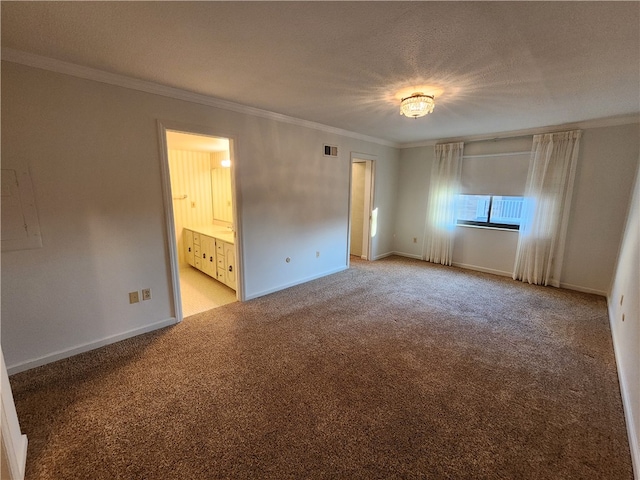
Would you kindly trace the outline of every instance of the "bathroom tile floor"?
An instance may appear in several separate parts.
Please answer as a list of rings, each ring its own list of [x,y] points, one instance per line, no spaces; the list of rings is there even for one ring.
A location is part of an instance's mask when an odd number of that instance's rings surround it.
[[[185,318],[192,315],[219,307],[223,305],[237,301],[236,296],[236,292],[223,284],[194,268],[188,266],[180,269],[180,283],[182,299],[183,317]]]

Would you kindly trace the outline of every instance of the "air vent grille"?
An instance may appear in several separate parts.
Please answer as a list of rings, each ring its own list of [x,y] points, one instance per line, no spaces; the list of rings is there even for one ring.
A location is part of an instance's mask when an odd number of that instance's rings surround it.
[[[325,143],[324,148],[324,156],[335,157],[339,156],[338,155],[338,147],[336,146],[326,145]]]

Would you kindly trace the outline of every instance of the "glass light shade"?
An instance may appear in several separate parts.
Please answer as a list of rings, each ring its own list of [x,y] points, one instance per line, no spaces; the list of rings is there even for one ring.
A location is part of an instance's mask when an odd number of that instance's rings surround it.
[[[221,161],[221,166],[225,168],[226,168],[230,167],[231,163],[230,159],[225,159]]]
[[[416,118],[421,117],[433,112],[434,106],[434,97],[430,95],[426,95],[420,92],[412,94],[412,95],[401,100],[400,113],[408,117]]]

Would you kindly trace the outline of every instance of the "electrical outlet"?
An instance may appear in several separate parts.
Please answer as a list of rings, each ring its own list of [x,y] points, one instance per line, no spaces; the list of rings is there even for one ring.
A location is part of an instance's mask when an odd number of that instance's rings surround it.
[[[316,258],[319,258],[320,256],[320,252],[318,251],[316,251]]]
[[[139,291],[129,292],[129,298],[130,304],[138,303],[139,301]]]
[[[417,237],[413,237],[413,243],[417,243]]]
[[[149,288],[147,288],[142,290],[142,299],[143,301],[150,300],[151,298],[151,289]]]

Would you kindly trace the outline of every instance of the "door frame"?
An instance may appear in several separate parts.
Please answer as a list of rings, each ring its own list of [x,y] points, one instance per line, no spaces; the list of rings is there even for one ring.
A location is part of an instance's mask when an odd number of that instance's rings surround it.
[[[241,232],[236,179],[237,145],[237,136],[220,132],[210,127],[201,126],[166,120],[158,120],[157,125],[160,145],[161,169],[161,178],[163,197],[166,241],[169,258],[174,315],[177,324],[183,320],[183,315],[179,271],[179,258],[176,241],[175,220],[173,210],[173,204],[166,132],[175,131],[189,134],[229,139],[229,147],[231,163],[231,188],[233,211],[233,222],[234,244],[236,256],[236,298],[240,301],[244,301],[244,277],[243,272]]]
[[[374,204],[375,164],[377,156],[369,154],[355,152],[351,152],[349,168],[349,208],[348,213],[349,221],[347,249],[347,264],[349,264],[350,258],[351,236],[351,212],[352,206],[351,201],[353,185],[353,163],[365,163],[365,177],[364,184],[365,189],[364,196],[364,213],[362,247],[362,253],[361,258],[365,260],[372,260],[372,241],[371,230]]]

